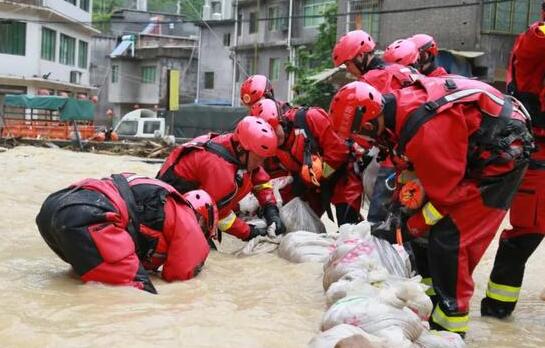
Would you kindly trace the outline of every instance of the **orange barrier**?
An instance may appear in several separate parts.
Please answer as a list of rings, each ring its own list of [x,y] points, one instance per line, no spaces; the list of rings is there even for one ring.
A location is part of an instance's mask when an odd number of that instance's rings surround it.
[[[14,137],[37,138],[53,139],[68,140],[72,139],[74,129],[71,123],[58,121],[59,120],[25,120],[18,118],[4,118],[4,127],[2,130],[2,137]],[[78,123],[78,130],[80,134],[80,138],[83,140],[93,137],[96,131],[92,123],[87,122],[82,124]]]

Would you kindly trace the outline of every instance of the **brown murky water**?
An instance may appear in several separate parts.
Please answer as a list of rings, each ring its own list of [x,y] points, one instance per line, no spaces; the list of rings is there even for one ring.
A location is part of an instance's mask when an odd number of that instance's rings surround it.
[[[241,259],[225,253],[212,252],[203,272],[194,280],[169,284],[154,278],[160,295],[156,296],[132,289],[82,284],[64,263],[53,254],[41,239],[35,226],[34,219],[41,204],[48,194],[84,177],[99,177],[122,171],[131,171],[146,175],[154,175],[159,166],[143,163],[131,157],[116,157],[28,147],[18,147],[0,155],[0,343],[0,347],[152,347],[304,347],[317,330],[325,304],[321,286],[321,266],[317,264],[291,264],[273,255],[262,255]],[[484,291],[493,256],[491,249],[474,275],[477,285],[471,330],[467,340],[470,347],[488,348],[513,347],[545,347],[545,302],[539,300],[539,294],[545,286],[545,247],[541,246],[529,263],[519,306],[514,319],[508,322],[480,319],[477,304]],[[234,250],[237,246],[235,241],[229,241],[224,248]]]

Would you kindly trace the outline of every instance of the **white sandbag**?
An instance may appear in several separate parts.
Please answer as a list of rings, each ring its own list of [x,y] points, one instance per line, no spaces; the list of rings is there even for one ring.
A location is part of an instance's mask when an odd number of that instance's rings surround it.
[[[310,262],[317,262],[322,263],[327,261],[331,253],[335,248],[335,239],[332,237],[325,234],[317,234],[312,232],[302,231],[299,231],[286,234],[280,242],[278,253],[279,256],[291,262],[297,263]]]
[[[323,281],[324,289],[327,290],[332,283],[338,280],[347,273],[357,269],[369,270],[384,269],[393,276],[408,278],[412,275],[411,267],[408,255],[402,256],[402,253],[407,253],[402,249],[397,249],[384,240],[376,238],[370,235],[365,239],[345,240],[343,244],[338,241],[335,251],[331,254],[330,258],[324,267],[324,276]]]
[[[257,236],[246,243],[243,248],[235,252],[235,255],[241,257],[249,256],[267,253],[271,253],[277,249],[280,243],[281,237]]]
[[[344,324],[340,324],[316,335],[309,343],[308,348],[329,348],[344,347],[341,341],[342,341],[348,338],[353,338],[353,341],[357,342],[357,345],[352,345],[352,347],[365,348],[387,348],[384,339],[371,335],[356,326]],[[345,347],[350,347],[349,345],[345,345]],[[355,336],[361,336],[356,338]]]
[[[256,215],[260,206],[258,201],[256,197],[252,193],[248,193],[243,199],[239,201],[239,216],[244,217],[248,217]],[[281,195],[279,191],[285,187],[293,182],[293,178],[289,176],[282,177],[271,179],[271,183],[278,208],[282,207],[282,199]]]
[[[365,196],[369,199],[372,197],[373,191],[378,173],[380,166],[376,159],[378,152],[377,148],[373,148],[370,152],[373,158],[366,168],[364,172],[363,179],[363,185],[365,193]]]
[[[309,206],[306,202],[302,201],[299,197],[296,197],[283,206],[280,210],[280,216],[286,227],[287,232],[306,231],[317,233],[326,233],[326,228],[314,211]]]
[[[466,346],[465,342],[458,334],[446,331],[437,331],[433,330],[431,331],[425,330],[421,335],[415,342],[419,347],[424,348],[465,348]]]
[[[347,297],[338,301],[329,308],[323,317],[322,326],[322,330],[326,330],[343,323],[356,326],[373,335],[384,338],[388,341],[389,346],[410,346],[421,334],[424,328],[419,317],[408,308],[398,309],[382,302],[376,297]]]

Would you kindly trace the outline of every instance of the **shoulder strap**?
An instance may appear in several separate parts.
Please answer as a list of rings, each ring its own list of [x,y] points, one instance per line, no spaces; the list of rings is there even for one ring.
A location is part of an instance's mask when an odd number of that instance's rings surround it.
[[[233,155],[223,146],[210,140],[204,143],[204,149],[219,156],[224,159],[228,162],[238,166],[242,166],[239,160]]]
[[[309,109],[304,106],[297,111],[295,116],[294,123],[295,128],[302,130],[304,135],[305,139],[307,139],[313,153],[318,151],[318,145],[315,139],[313,134],[310,130],[306,121],[307,113]]]
[[[133,193],[129,186],[127,179],[123,175],[119,174],[112,174],[111,176],[112,180],[118,191],[121,196],[126,204],[129,217],[129,221],[127,225],[127,229],[129,233],[135,244],[137,254],[139,254],[139,247],[140,223],[139,218],[136,212],[138,211],[136,201]]]

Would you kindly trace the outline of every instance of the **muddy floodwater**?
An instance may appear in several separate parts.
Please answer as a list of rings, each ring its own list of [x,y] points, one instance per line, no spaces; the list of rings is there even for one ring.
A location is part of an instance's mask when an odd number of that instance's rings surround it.
[[[154,282],[160,294],[155,296],[144,292],[127,288],[82,284],[67,264],[58,259],[42,240],[33,222],[42,202],[48,194],[84,177],[102,177],[116,172],[127,171],[153,176],[159,167],[131,157],[118,157],[30,147],[18,147],[0,154],[0,347],[228,347],[247,348],[270,347],[304,347],[317,331],[325,306],[321,278],[321,264],[291,264],[271,254],[238,259],[227,252],[238,248],[237,241],[227,240],[222,248],[224,253],[212,252],[202,273],[195,279],[186,282],[166,283],[154,276]],[[478,304],[484,293],[495,250],[495,241],[475,273],[476,291],[472,307],[472,319],[467,340],[470,347],[489,348],[512,347],[545,347],[545,302],[539,299],[540,292],[545,288],[545,246],[540,246],[528,264],[520,302],[513,319],[506,321],[479,318]]]

